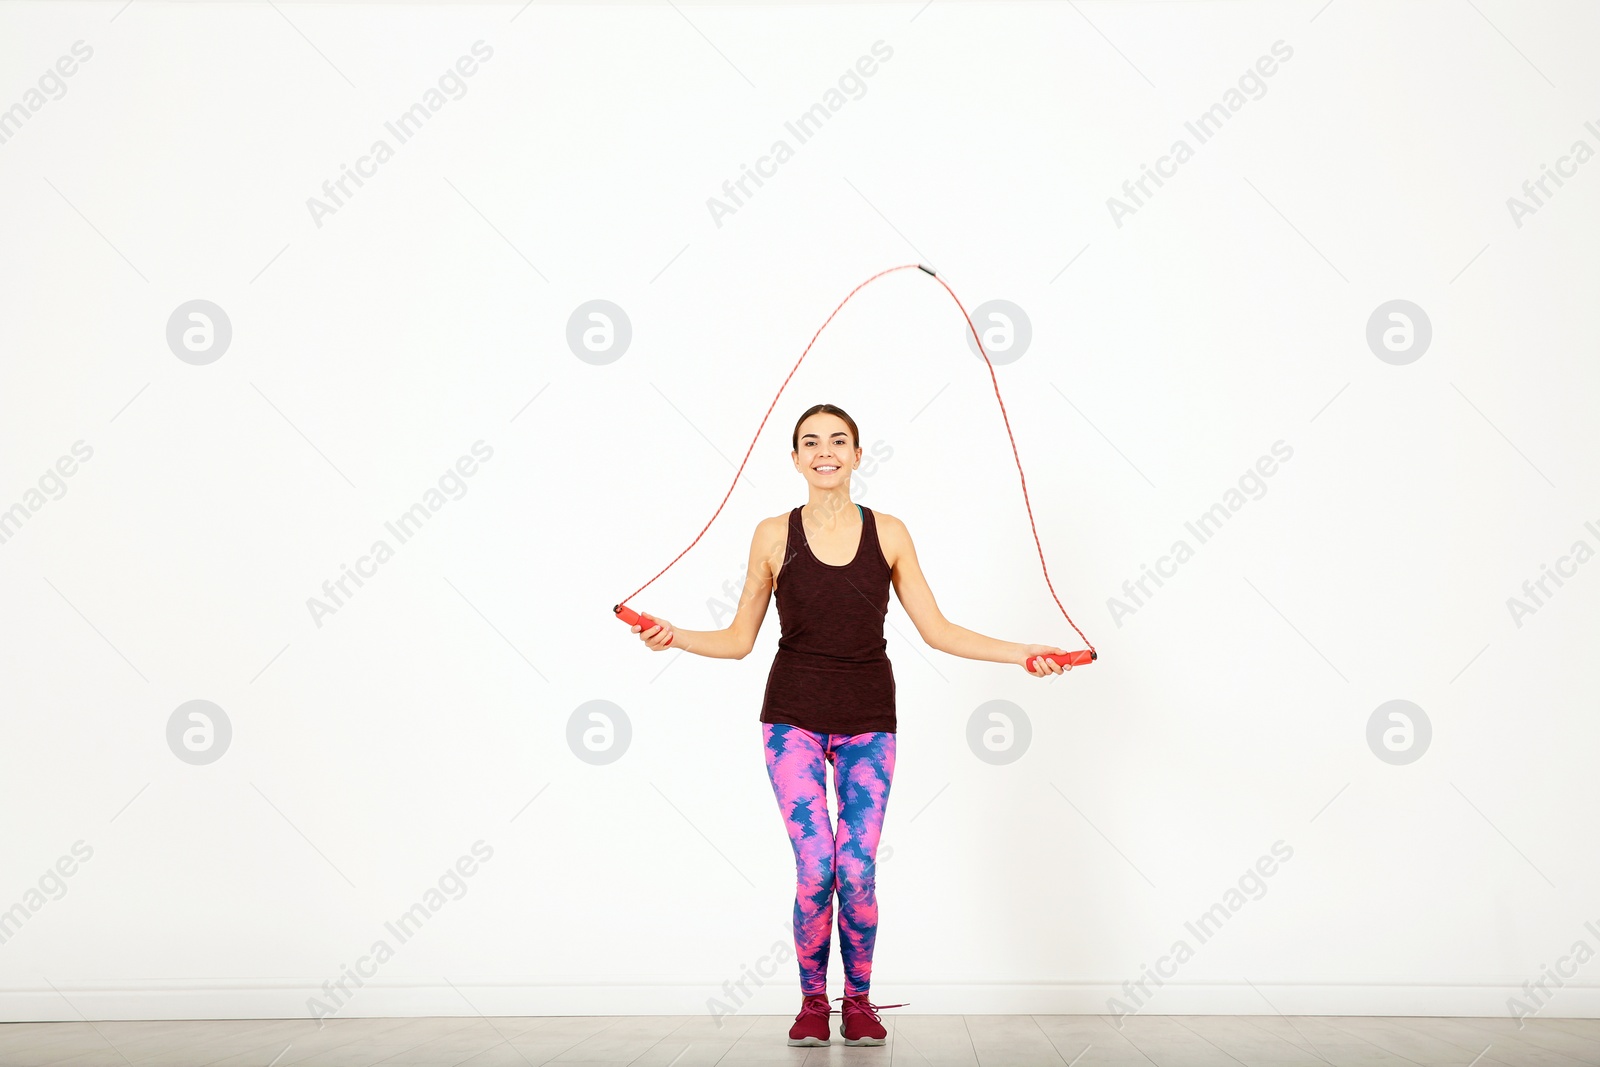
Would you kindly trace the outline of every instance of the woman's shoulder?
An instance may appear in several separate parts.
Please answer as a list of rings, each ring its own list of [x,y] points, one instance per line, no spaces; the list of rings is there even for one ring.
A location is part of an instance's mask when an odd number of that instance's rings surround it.
[[[906,527],[903,521],[895,515],[876,509],[871,509],[880,529],[889,531],[893,533],[900,533],[905,531]]]
[[[784,534],[787,530],[792,511],[788,511],[775,515],[759,519],[756,531],[758,535],[764,534],[769,535]]]
[[[879,547],[884,558],[893,570],[909,542],[909,533],[903,521],[895,515],[873,509]]]

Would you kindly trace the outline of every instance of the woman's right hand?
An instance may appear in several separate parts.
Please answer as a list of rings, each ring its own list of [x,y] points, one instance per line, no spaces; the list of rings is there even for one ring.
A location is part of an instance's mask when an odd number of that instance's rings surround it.
[[[641,632],[641,624],[635,624],[630,628],[632,632],[639,633],[642,641],[653,651],[662,651],[667,649],[673,640],[673,629],[670,622],[658,616],[652,616],[656,622],[646,631]]]
[[[1067,650],[1054,646],[1038,644],[1023,645],[1023,651],[1017,662],[1025,667],[1034,677],[1044,677],[1061,674],[1072,669],[1071,663],[1060,664],[1048,657],[1055,654],[1066,655]],[[1031,669],[1027,668],[1027,661],[1034,656],[1038,657]]]

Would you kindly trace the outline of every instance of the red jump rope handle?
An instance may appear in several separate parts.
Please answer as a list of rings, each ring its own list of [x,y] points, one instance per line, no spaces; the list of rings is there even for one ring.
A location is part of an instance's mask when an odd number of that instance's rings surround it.
[[[1065,666],[1070,665],[1075,667],[1089,664],[1097,659],[1097,654],[1092,650],[1086,649],[1062,654],[1050,654],[1046,657],[1059,665]],[[1039,656],[1030,656],[1025,663],[1025,669],[1032,671]]]
[[[613,611],[628,626],[641,625],[641,633],[649,631],[653,627],[657,625],[656,621],[648,616],[634,611],[623,605],[615,605]],[[668,645],[672,644],[672,638],[668,639]]]

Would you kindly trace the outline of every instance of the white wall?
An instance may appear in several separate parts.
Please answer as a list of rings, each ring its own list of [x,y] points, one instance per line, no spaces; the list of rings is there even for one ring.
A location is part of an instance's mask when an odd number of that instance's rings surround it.
[[[1507,202],[1574,149],[1600,147],[1595,8],[1581,3],[1156,3],[707,6],[165,4],[0,6],[0,107],[23,106],[0,149],[0,353],[0,584],[5,720],[0,1011],[9,1019],[306,1015],[321,986],[389,942],[337,1013],[511,1014],[792,1012],[792,859],[762,765],[757,714],[779,627],[775,610],[745,661],[646,652],[609,612],[701,533],[799,352],[849,289],[886,266],[930,262],[972,311],[997,298],[1025,311],[1032,344],[993,353],[1052,580],[1102,659],[1058,680],[928,650],[896,601],[886,630],[899,689],[899,759],[884,838],[875,998],[925,1011],[1501,1014],[1548,968],[1565,987],[1525,1001],[1546,1016],[1600,1012],[1594,644],[1600,579],[1600,470],[1593,455],[1599,163],[1590,159],[1519,220]],[[805,501],[787,439],[800,410],[827,399],[856,416],[873,466],[858,499],[908,522],[939,604],[953,621],[1006,640],[1079,645],[1046,590],[998,404],[956,306],[931,278],[903,270],[858,293],[823,334],[777,403],[733,497],[693,551],[631,603],[692,629],[722,625],[710,606],[741,573],[755,521]],[[633,338],[619,359],[591,364],[567,346],[568,318],[594,298],[624,309]],[[220,359],[191,365],[168,346],[168,319],[192,299],[213,301],[232,326]],[[1398,298],[1426,314],[1432,342],[1408,364],[1381,360],[1366,338],[1373,313]],[[1423,709],[1432,737],[1419,759],[1395,765],[1367,741],[1375,709],[1398,698]],[[989,764],[967,744],[969,722],[990,701],[1012,701],[1031,738],[1013,763]],[[191,765],[168,738],[178,707],[213,701],[232,733],[219,759]],[[614,703],[630,737],[614,762],[586,763],[568,732],[591,701]],[[406,144],[385,129],[479,43],[491,51]],[[785,129],[880,43],[890,51],[805,144]],[[719,225],[707,203],[781,138],[794,152]],[[386,530],[480,442],[482,458],[405,544]],[[381,138],[394,154],[319,221],[306,204]],[[1204,144],[1187,128],[1277,47],[1273,70]],[[320,620],[307,603],[382,538],[394,554]],[[1193,155],[1125,216],[1107,204],[1182,139]],[[1129,614],[1112,603],[1182,538],[1193,552]],[[1584,561],[1519,618],[1507,602],[1582,542]],[[1203,544],[1184,525],[1230,500],[1238,510]],[[1185,925],[1219,903],[1227,921],[1203,942]],[[385,926],[416,905],[429,918],[403,943]],[[92,51],[59,86],[45,75],[80,42]],[[1245,476],[1278,443],[1293,454],[1257,483]]]

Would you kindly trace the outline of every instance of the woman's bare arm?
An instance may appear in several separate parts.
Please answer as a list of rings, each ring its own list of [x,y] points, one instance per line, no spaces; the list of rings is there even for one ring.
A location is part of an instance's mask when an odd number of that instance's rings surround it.
[[[983,661],[1024,664],[1029,656],[1066,651],[1054,646],[1030,644],[1000,640],[955,624],[943,616],[921,569],[909,531],[900,519],[876,511],[880,539],[892,568],[892,579],[896,593],[924,641],[931,647],[952,655]],[[1033,674],[1060,673],[1062,668],[1053,661],[1040,659]]]
[[[652,651],[674,648],[712,658],[741,659],[753,649],[770,600],[773,584],[770,559],[774,551],[772,537],[785,535],[787,526],[777,526],[770,517],[758,524],[752,541],[744,584],[735,616],[728,627],[713,632],[676,628],[658,616],[652,615],[661,625],[641,634],[641,638]]]

